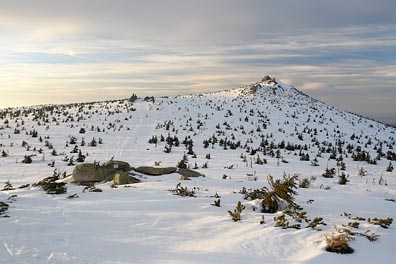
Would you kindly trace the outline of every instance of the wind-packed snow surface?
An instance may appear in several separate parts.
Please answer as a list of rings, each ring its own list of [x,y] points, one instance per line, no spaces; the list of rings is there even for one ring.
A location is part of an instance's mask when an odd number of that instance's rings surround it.
[[[16,189],[0,191],[0,201],[9,204],[8,209],[0,217],[0,263],[393,263],[396,256],[396,235],[394,222],[386,229],[367,220],[377,218],[394,218],[396,214],[396,174],[388,169],[394,164],[395,129],[324,104],[277,80],[267,77],[261,82],[237,89],[208,94],[181,96],[174,98],[140,98],[133,102],[126,100],[81,104],[28,107],[0,110],[0,189],[8,182]],[[27,186],[53,174],[54,169],[67,176],[72,174],[78,153],[70,153],[75,147],[86,156],[85,163],[104,162],[113,159],[129,162],[133,166],[176,166],[188,151],[184,143],[192,141],[192,153],[187,155],[189,167],[206,176],[183,181],[177,173],[160,176],[150,176],[137,173],[141,183],[112,188],[112,182],[95,183],[103,192],[83,192],[85,186],[67,183],[67,194],[49,195],[39,187]],[[308,222],[302,221],[299,229],[277,227],[274,218],[283,215],[282,209],[273,214],[260,211],[260,200],[246,200],[240,191],[270,187],[266,178],[270,175],[276,179],[295,174],[310,181],[308,188],[298,188],[295,203],[301,206],[309,221],[320,216],[326,225],[306,229]],[[348,255],[327,252],[325,238],[337,228],[347,228],[355,232],[364,233],[369,230],[380,237],[372,243],[363,236],[356,235],[350,245],[355,252]],[[195,197],[182,197],[170,192],[178,183],[195,192]],[[227,211],[233,211],[239,200],[245,205],[240,221],[234,222]],[[334,168],[334,178],[326,178],[322,176],[326,169]],[[346,185],[340,185],[338,176],[343,172],[347,177]],[[24,156],[31,156],[32,163],[23,163]],[[351,222],[359,222],[358,229],[347,225]],[[169,138],[177,138],[180,144],[170,143]],[[220,207],[211,205],[220,198]],[[98,144],[90,147],[93,137]],[[291,224],[296,223],[291,217],[286,216]],[[72,199],[66,198],[74,194],[79,197]],[[77,142],[70,143],[74,136]]]

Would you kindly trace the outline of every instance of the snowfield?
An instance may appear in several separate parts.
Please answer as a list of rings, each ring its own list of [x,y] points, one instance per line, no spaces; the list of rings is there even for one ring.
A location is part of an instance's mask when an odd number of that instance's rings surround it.
[[[393,263],[396,256],[396,234],[395,223],[376,225],[374,219],[396,218],[396,174],[390,168],[396,165],[395,145],[396,129],[324,104],[277,80],[267,77],[260,82],[237,89],[205,94],[179,96],[175,98],[145,98],[81,104],[36,106],[0,110],[0,190],[0,201],[5,209],[0,215],[0,263]],[[140,183],[114,186],[112,182],[99,182],[94,185],[103,192],[85,192],[85,186],[71,183],[78,153],[70,153],[75,147],[86,156],[85,163],[104,162],[112,159],[125,161],[134,167],[159,165],[163,167],[176,166],[186,154],[188,167],[206,175],[181,181],[178,173],[156,176],[135,173]],[[298,188],[294,200],[306,214],[306,221],[299,222],[280,208],[277,213],[262,213],[260,200],[245,199],[244,192],[269,186],[268,175],[278,179],[297,174],[300,183],[305,177],[309,184],[308,188]],[[354,250],[353,254],[339,254],[326,251],[326,238],[344,228],[356,233],[349,244]],[[55,170],[66,177],[67,194],[47,194],[41,187],[31,185],[52,175]],[[170,192],[179,183],[195,193],[195,197],[182,197]],[[240,221],[234,222],[228,212],[234,210],[239,200],[245,206]],[[275,217],[285,216],[290,226],[278,227]],[[321,217],[323,222],[314,228],[305,227],[317,217]],[[379,235],[373,243],[360,234]],[[332,178],[322,177],[326,169],[334,169]],[[339,177],[344,172],[347,182],[343,185],[339,184]],[[358,222],[358,229],[347,225],[354,222]],[[31,158],[32,163],[24,163],[26,155]],[[220,198],[220,207],[211,205]],[[289,228],[294,224],[300,224],[299,228]],[[94,138],[97,145],[90,146]],[[73,136],[76,142],[71,144]]]

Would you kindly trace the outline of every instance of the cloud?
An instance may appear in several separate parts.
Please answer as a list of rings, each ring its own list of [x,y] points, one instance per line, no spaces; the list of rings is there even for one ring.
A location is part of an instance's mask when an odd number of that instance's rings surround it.
[[[118,0],[114,1],[94,0],[77,1],[73,0],[66,1],[38,0],[31,4],[21,0],[2,1],[0,13],[1,21],[11,21],[7,26],[23,23],[24,27],[34,30],[44,28],[47,33],[70,23],[75,23],[74,28],[99,36],[112,38],[119,37],[161,41],[171,43],[181,42],[194,43],[198,45],[210,43],[226,43],[238,41],[254,40],[264,34],[290,34],[294,32],[306,33],[325,28],[341,28],[364,24],[390,24],[395,23],[396,19],[392,11],[396,9],[395,1],[389,0],[379,0],[374,2],[370,0],[357,0],[343,1],[339,0],[327,1],[305,0],[300,1],[290,0],[279,1],[259,0],[242,1],[232,0],[220,0],[214,1],[208,0],[196,1],[192,0],[142,1],[132,1]]]
[[[282,1],[254,0],[247,1],[227,0],[208,1],[176,0],[161,1],[91,0],[81,1],[73,0],[65,1],[39,0],[32,2],[15,0],[1,1],[0,18],[0,89],[1,93],[0,106],[16,104],[55,102],[87,100],[111,97],[127,97],[133,90],[142,95],[174,95],[183,93],[213,91],[238,87],[259,80],[264,74],[270,74],[332,104],[345,107],[352,111],[363,112],[369,109],[363,105],[379,105],[370,108],[373,113],[387,115],[394,112],[392,103],[396,98],[394,89],[396,74],[396,17],[393,13],[396,8],[395,0],[354,0],[346,1],[286,0]]]
[[[329,88],[329,86],[327,84],[319,82],[313,82],[309,83],[305,83],[302,85],[300,87],[301,90],[324,90]]]

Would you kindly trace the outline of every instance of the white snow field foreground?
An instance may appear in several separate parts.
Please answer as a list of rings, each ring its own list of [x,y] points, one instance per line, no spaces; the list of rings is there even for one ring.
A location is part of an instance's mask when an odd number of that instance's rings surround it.
[[[326,105],[307,96],[292,87],[270,78],[264,78],[262,82],[241,88],[222,92],[173,98],[138,99],[132,103],[126,100],[82,104],[28,107],[0,110],[0,190],[10,183],[13,187],[0,191],[0,202],[4,209],[0,216],[0,263],[394,263],[396,255],[396,237],[395,224],[388,221],[396,216],[396,176],[390,165],[395,166],[395,129]],[[48,194],[39,186],[30,185],[52,175],[54,170],[71,176],[78,154],[70,152],[76,147],[86,156],[85,163],[104,162],[111,159],[129,162],[132,167],[153,166],[160,161],[160,167],[176,166],[186,153],[189,167],[206,175],[182,181],[177,173],[160,176],[152,176],[136,173],[141,182],[112,188],[113,182],[99,182],[94,185],[103,192],[83,191],[85,186],[70,183],[71,177],[66,178],[67,194]],[[262,213],[260,200],[244,199],[243,188],[248,191],[270,186],[267,180],[268,175],[281,180],[284,174],[292,176],[297,174],[300,182],[307,177],[309,188],[297,188],[294,200],[307,215],[299,224],[296,214],[288,215],[282,209],[275,213]],[[326,236],[345,234],[345,229],[351,230],[349,246],[355,251],[351,254],[339,254],[326,251]],[[182,197],[170,192],[179,184],[195,192],[195,197]],[[240,221],[234,222],[228,212],[234,210],[239,200],[245,206]],[[335,168],[333,178],[322,177],[326,169]],[[315,228],[307,227],[316,217],[324,218]],[[346,176],[346,185],[339,184],[339,177],[344,172]],[[192,153],[182,144],[193,140]],[[275,226],[283,216],[289,224],[282,223],[284,228]],[[31,156],[32,163],[23,163],[24,156]],[[175,137],[181,142],[177,147],[170,139]],[[93,138],[102,143],[90,147]],[[158,143],[148,143],[153,136],[158,138]],[[211,205],[220,198],[220,207]],[[364,235],[378,238],[371,242]],[[164,153],[165,147],[170,148],[170,153]],[[81,128],[85,128],[86,133],[79,133]],[[77,142],[70,143],[74,136]]]

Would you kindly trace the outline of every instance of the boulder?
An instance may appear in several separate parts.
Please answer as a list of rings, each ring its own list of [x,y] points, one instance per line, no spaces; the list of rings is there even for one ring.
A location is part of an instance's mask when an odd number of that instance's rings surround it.
[[[114,184],[117,185],[122,185],[126,184],[137,183],[141,181],[131,176],[126,172],[122,171],[117,171],[114,175]]]
[[[144,166],[140,166],[142,167],[138,167],[135,169],[137,172],[153,176],[159,176],[161,175],[173,173],[177,171],[177,168],[175,167],[156,167]]]
[[[80,164],[75,167],[72,174],[74,182],[99,182],[107,179],[113,175],[114,173],[114,169],[110,168],[103,167],[98,165],[89,163],[84,163],[86,164]]]
[[[181,175],[187,177],[187,178],[194,177],[198,177],[203,176],[204,178],[204,175],[196,171],[188,169],[179,169],[177,172]]]
[[[122,161],[110,160],[112,161],[108,161],[102,164],[101,163],[101,167],[110,168],[110,169],[126,171],[130,171],[132,168],[129,163]]]

